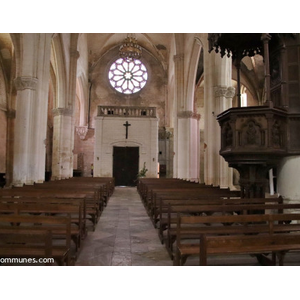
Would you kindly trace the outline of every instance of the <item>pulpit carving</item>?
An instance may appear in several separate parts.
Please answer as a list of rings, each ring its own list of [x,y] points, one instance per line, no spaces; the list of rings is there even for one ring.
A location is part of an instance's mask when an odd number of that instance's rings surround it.
[[[280,148],[282,145],[282,138],[280,130],[280,125],[281,125],[279,121],[275,120],[273,124],[271,133],[272,143],[274,148]]]
[[[248,119],[244,124],[241,130],[240,138],[239,142],[240,146],[264,146],[265,142],[265,137],[263,129],[262,131],[262,126],[253,119]]]
[[[233,131],[231,126],[229,122],[227,122],[224,124],[222,136],[224,137],[224,141],[223,139],[224,144],[223,147],[226,148],[231,147],[233,144]]]

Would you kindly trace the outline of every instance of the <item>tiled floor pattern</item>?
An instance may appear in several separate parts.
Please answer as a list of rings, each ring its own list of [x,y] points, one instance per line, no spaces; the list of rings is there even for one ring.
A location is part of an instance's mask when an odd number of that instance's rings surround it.
[[[79,266],[172,266],[173,264],[164,246],[160,242],[157,232],[149,218],[142,203],[135,187],[116,187],[114,193],[110,199],[107,206],[101,216],[94,232],[90,231],[83,244],[83,246],[75,264]],[[218,266],[233,266],[237,265],[246,266],[255,266],[259,265],[256,258],[246,255],[234,256],[216,256],[209,258],[208,264]],[[287,254],[285,261],[285,265],[299,265],[299,253],[295,254]],[[185,265],[190,266],[199,264],[197,259],[189,258]]]

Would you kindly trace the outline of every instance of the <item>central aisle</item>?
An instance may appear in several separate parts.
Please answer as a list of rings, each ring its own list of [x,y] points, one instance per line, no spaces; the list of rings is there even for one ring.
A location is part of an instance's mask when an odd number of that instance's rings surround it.
[[[168,255],[164,245],[161,244],[156,231],[147,214],[138,194],[136,187],[116,187],[115,190],[101,216],[94,232],[89,231],[75,265],[82,266],[172,266],[173,262]]]

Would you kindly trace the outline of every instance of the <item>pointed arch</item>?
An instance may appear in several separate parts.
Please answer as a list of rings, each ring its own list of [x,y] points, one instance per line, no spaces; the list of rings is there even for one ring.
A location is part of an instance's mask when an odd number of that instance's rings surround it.
[[[83,80],[81,76],[79,77],[77,77],[76,84],[76,99],[77,99],[79,104],[78,107],[78,114],[79,118],[78,123],[79,126],[85,126],[87,122],[87,116],[86,105],[87,99],[85,99],[85,96]]]
[[[191,111],[195,110],[194,109],[194,98],[196,82],[196,77],[197,73],[198,63],[201,51],[201,50],[203,46],[199,38],[195,37],[193,43],[191,57],[189,67],[188,76],[187,87],[186,102],[187,100],[186,106],[186,110]]]
[[[52,40],[51,53],[51,62],[53,70],[53,72],[55,76],[55,88],[56,92],[55,95],[53,108],[63,108],[67,107],[67,92],[66,94],[67,89],[66,66],[63,49],[63,47],[60,35],[59,34],[54,36]]]

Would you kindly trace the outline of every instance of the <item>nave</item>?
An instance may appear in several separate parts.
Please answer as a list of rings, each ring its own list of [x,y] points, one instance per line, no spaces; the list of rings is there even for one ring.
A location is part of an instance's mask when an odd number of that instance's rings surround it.
[[[75,265],[80,266],[171,266],[172,262],[169,257],[167,252],[162,244],[161,244],[156,231],[147,214],[135,187],[115,187],[114,193],[111,197],[97,224],[96,228],[94,232],[90,231],[87,236],[83,247],[79,254]]]

